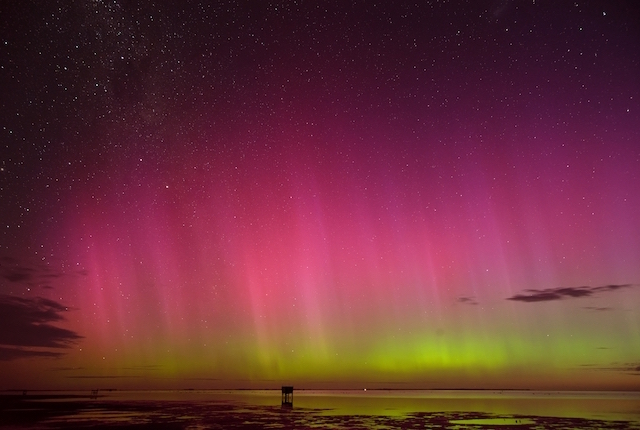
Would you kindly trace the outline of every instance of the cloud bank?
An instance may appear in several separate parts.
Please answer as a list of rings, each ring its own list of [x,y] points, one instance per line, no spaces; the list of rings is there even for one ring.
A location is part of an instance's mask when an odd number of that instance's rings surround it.
[[[478,303],[476,299],[472,297],[459,297],[457,300],[458,303],[460,303],[472,305],[478,305]]]
[[[559,300],[576,298],[589,297],[598,293],[609,292],[632,287],[632,284],[613,284],[596,287],[587,286],[573,287],[567,287],[544,289],[527,289],[524,293],[515,295],[506,299],[508,300],[526,302],[539,302]]]
[[[4,280],[9,282],[4,283],[0,282],[0,287],[9,287],[13,284],[18,284],[34,288],[39,287],[47,289],[53,288],[50,284],[61,278],[68,276],[87,276],[88,272],[83,269],[70,272],[65,272],[57,268],[39,262],[31,263],[26,262],[7,256],[0,256],[0,281]]]
[[[68,311],[65,306],[55,301],[39,297],[33,298],[26,298],[4,295],[0,295],[0,360],[4,361],[34,357],[58,357],[64,354],[63,350],[71,347],[83,337],[73,331],[52,325],[52,323],[64,321],[62,313]],[[44,350],[34,350],[30,348],[52,348],[57,350],[52,351]]]

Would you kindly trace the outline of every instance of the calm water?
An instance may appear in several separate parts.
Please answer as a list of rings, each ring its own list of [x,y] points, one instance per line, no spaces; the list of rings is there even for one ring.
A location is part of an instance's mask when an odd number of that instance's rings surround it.
[[[6,396],[0,414],[0,426],[7,428],[39,428],[82,427],[105,428],[134,426],[194,429],[217,428],[380,428],[516,428],[520,429],[563,428],[613,428],[640,429],[640,392],[549,392],[527,391],[384,391],[380,390],[358,391],[325,391],[295,390],[294,395],[294,407],[290,410],[280,408],[280,391],[196,391],[122,391],[100,392],[98,398],[88,398],[89,392],[63,393],[30,393],[26,396]]]

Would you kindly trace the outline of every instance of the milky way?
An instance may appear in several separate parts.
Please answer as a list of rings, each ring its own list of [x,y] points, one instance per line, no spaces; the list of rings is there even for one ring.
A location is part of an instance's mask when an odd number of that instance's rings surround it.
[[[28,8],[13,4],[3,9],[0,53],[2,142],[0,161],[0,308],[2,388],[93,387],[106,381],[114,387],[276,387],[283,383],[315,387],[592,388],[632,389],[640,387],[640,103],[640,12],[634,2],[394,2],[177,2],[85,1],[48,2]]]

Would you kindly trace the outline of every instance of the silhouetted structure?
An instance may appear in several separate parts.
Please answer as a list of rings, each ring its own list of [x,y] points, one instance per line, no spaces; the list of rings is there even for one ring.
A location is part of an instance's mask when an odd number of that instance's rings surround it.
[[[282,407],[293,407],[293,386],[282,386]]]

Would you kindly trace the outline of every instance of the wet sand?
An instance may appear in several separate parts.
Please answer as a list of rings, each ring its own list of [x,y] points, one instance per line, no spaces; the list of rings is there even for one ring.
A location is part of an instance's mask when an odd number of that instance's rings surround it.
[[[83,428],[102,429],[125,428],[171,429],[255,429],[272,428],[295,429],[512,429],[524,430],[543,429],[640,429],[640,423],[623,421],[607,421],[577,418],[516,415],[498,415],[479,412],[417,412],[399,416],[327,414],[321,409],[296,408],[288,409],[277,406],[250,405],[237,402],[205,401],[119,401],[100,397],[61,395],[54,396],[48,395],[2,395],[0,399],[0,428],[16,429]]]

